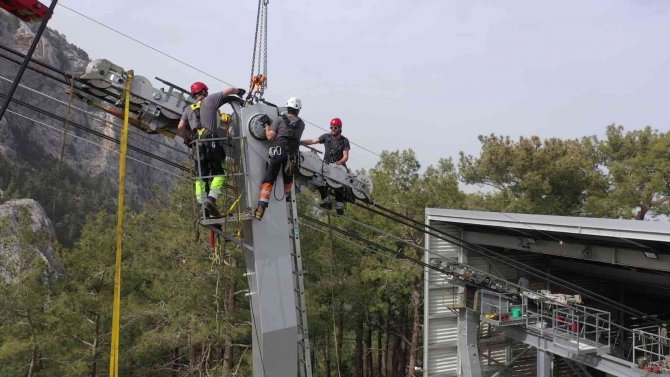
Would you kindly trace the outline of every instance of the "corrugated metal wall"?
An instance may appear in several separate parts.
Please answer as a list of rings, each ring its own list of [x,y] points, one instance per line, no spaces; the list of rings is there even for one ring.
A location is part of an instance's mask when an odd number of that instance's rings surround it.
[[[457,315],[452,311],[457,303],[457,288],[451,284],[447,284],[444,275],[427,269],[425,273],[427,282],[424,289],[424,338],[426,342],[424,349],[424,376],[429,377],[445,377],[456,376],[458,372],[457,339]],[[447,242],[426,235],[426,243],[430,252],[425,254],[425,262],[430,264],[433,259],[443,257],[458,260],[459,248]],[[436,226],[443,232],[460,237],[460,229],[439,223],[430,225]]]

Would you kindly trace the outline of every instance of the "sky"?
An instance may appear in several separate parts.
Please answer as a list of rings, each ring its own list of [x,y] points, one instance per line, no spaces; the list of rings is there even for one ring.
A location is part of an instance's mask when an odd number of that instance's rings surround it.
[[[458,159],[459,152],[476,155],[480,152],[479,134],[572,138],[604,134],[607,124],[616,123],[630,130],[648,126],[667,132],[670,122],[670,49],[666,48],[670,30],[670,2],[659,0],[566,0],[558,2],[535,1],[367,0],[271,0],[268,6],[268,87],[265,98],[280,105],[290,96],[299,96],[303,103],[302,117],[326,129],[331,118],[341,117],[344,133],[351,141],[372,151],[413,149],[424,168],[442,158]],[[115,1],[61,0],[49,25],[95,58],[105,58],[152,80],[157,76],[187,88],[194,81],[205,81],[211,89],[233,86],[248,88],[258,1],[216,2],[153,1],[119,0]],[[62,4],[121,31],[225,81],[218,82],[104,28],[64,8]],[[349,166],[355,169],[373,167],[380,157],[352,144]],[[324,132],[308,124],[304,137],[315,137]]]

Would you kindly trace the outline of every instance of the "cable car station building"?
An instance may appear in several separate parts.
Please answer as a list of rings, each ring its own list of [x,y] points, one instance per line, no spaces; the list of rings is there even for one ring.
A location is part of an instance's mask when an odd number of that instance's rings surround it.
[[[469,377],[492,376],[670,376],[670,341],[664,323],[670,316],[670,222],[660,222],[485,212],[430,208],[425,210],[427,226],[425,262],[442,270],[426,268],[424,318],[424,372],[426,377],[465,376]],[[502,287],[504,281],[517,285],[516,293]]]

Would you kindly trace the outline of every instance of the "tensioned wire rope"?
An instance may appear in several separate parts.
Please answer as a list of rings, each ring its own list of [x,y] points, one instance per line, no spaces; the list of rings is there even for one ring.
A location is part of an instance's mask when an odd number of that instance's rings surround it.
[[[435,266],[423,262],[415,258],[410,257],[369,240],[364,237],[338,227],[332,226],[332,229],[345,236],[361,242],[367,245],[368,247],[363,246],[347,239],[337,238],[369,251],[380,250],[379,254],[383,252],[390,255],[395,255],[395,259],[403,259],[410,263],[411,263],[422,269],[426,268],[445,274],[445,271]],[[310,216],[301,215],[302,218],[318,225],[324,228],[330,228],[331,226],[321,221]],[[607,323],[612,326],[628,332],[632,332],[632,330],[616,323],[616,322],[610,320]],[[466,304],[474,304],[474,300],[468,300],[467,297],[464,297]],[[512,286],[517,286],[512,283],[507,283]],[[450,311],[454,312],[452,309],[447,306]],[[538,296],[543,297],[543,295],[538,293]],[[424,278],[424,282],[430,282]],[[322,230],[323,234],[327,232]],[[440,258],[445,259],[442,255]],[[452,288],[455,290],[455,286]],[[472,268],[474,270],[478,269]]]
[[[190,169],[168,159],[156,155],[136,146],[129,144],[127,148],[136,152],[174,167],[190,173]],[[19,105],[39,113],[50,118],[55,119],[61,122],[65,121],[64,117],[42,109],[36,106],[24,102],[12,97],[11,101]],[[115,143],[116,144],[120,144],[120,140],[72,121],[68,121],[68,124],[104,139]],[[5,98],[6,95],[0,93],[0,98]]]
[[[424,252],[428,254],[434,254],[442,260],[445,260],[462,265],[465,265],[457,261],[456,259],[448,257],[435,253],[424,247],[403,239],[400,237],[369,225],[347,216],[338,216],[358,226],[365,228],[382,236],[390,238],[416,249]],[[406,259],[404,254],[401,253],[401,250],[395,252],[386,246],[380,245],[375,243],[377,247],[382,247],[386,248],[386,251],[395,254],[397,259],[403,260]],[[441,268],[432,266],[414,258],[410,261],[419,261],[422,268],[429,268],[444,274],[445,272]],[[471,267],[474,270],[480,273],[496,277],[502,280],[506,280],[506,279],[491,273],[476,269]],[[356,235],[359,240],[366,242],[374,242],[373,241],[362,238],[364,236]],[[324,223],[324,225],[329,227],[332,225]],[[515,284],[512,284],[506,281],[509,285],[516,286]],[[312,205],[311,206],[318,209],[319,207]],[[314,221],[314,218],[308,219]],[[352,233],[347,233],[351,235]]]
[[[633,314],[645,320],[659,324],[663,322],[648,314],[620,303],[605,296],[596,293],[581,287],[540,270],[517,261],[480,245],[466,241],[459,237],[451,235],[429,225],[415,220],[377,204],[369,205],[363,205],[359,203],[355,203],[355,205],[401,224],[460,247],[492,259],[546,281],[548,281],[583,295],[593,300],[618,311],[623,311],[629,314]],[[383,209],[387,214],[383,213],[375,208]],[[437,255],[441,258],[445,257]]]
[[[476,252],[480,254],[485,253],[480,249],[486,250],[486,252],[495,254],[502,263],[509,265],[523,271],[542,278],[543,279],[547,280],[552,278],[552,276],[540,271],[541,277],[536,273],[526,270],[531,267],[519,263],[508,258],[506,262],[501,261],[500,258],[507,258],[485,248],[475,245],[476,248],[464,246],[462,239],[443,233],[438,230],[433,228],[432,230],[442,233],[442,235],[431,234],[442,239],[448,242],[450,241],[445,239],[445,235],[461,243],[457,245],[472,251]],[[599,302],[604,303],[608,306],[612,306],[612,304],[605,303],[602,299],[608,301],[612,301],[605,297],[600,295],[595,294],[596,296],[594,299],[593,294],[590,292],[582,288],[565,281],[562,281],[562,279],[558,279],[558,282],[554,283],[565,286],[568,285],[572,287],[572,290],[576,290],[582,293],[586,296],[592,298]],[[19,103],[36,111],[37,111],[60,120],[63,121],[62,117],[55,116],[54,114],[23,103],[15,99],[11,100]],[[638,316],[642,316],[644,318],[650,318],[647,314],[636,310],[632,308],[629,308],[618,303],[616,307],[620,309],[622,307],[627,308],[629,314],[634,314]],[[360,206],[383,216],[388,217],[372,208],[365,207],[357,203],[356,205]],[[99,137],[100,136],[118,143],[118,140],[115,139],[103,134],[97,133]],[[396,219],[391,218],[391,219],[404,225],[412,227],[411,225]],[[420,223],[406,217],[405,216],[405,220],[409,220],[418,224],[422,226],[428,226]],[[146,151],[140,150],[142,149],[135,147],[130,148],[141,153]],[[390,212],[390,210],[379,205],[374,206]],[[187,170],[189,169],[180,166],[176,166],[174,164],[170,164],[183,170]],[[421,231],[425,233],[432,234],[425,231],[414,226],[413,228],[417,230]],[[86,128],[75,123],[72,124],[76,127],[82,128]],[[403,216],[397,213],[394,213],[395,216]],[[488,255],[490,258],[496,259],[494,256]],[[88,132],[95,132],[89,129]],[[147,164],[149,166],[153,165]]]
[[[622,307],[626,313],[641,317],[645,320],[657,323],[662,322],[643,312],[633,308],[623,305],[618,302],[574,284],[532,267],[477,244],[470,243],[458,237],[443,232],[422,222],[417,221],[378,204],[373,204],[370,206],[361,205],[358,201],[355,205],[377,214],[388,218],[396,222],[414,229],[425,234],[428,234],[481,255],[488,259],[492,259],[541,279],[564,287],[572,291],[580,293],[589,298],[615,310],[620,311]],[[379,209],[386,211],[386,214],[379,211]],[[414,226],[406,221],[416,224]],[[435,254],[443,259],[445,257]],[[513,220],[522,223],[515,219]],[[428,253],[433,253],[427,250]]]
[[[331,226],[321,221],[310,216],[300,215],[300,217],[322,228],[326,228],[334,230],[345,236],[334,236],[335,239],[345,242],[358,248],[381,256],[388,259],[401,262],[412,268],[422,271],[426,268],[430,268],[438,272],[445,273],[440,269],[417,260],[416,258],[408,257],[384,246],[344,230],[335,226]],[[329,231],[321,229],[306,223],[302,223],[307,227],[323,233],[328,236]],[[423,279],[424,283],[430,283],[429,278],[424,274]],[[457,289],[457,285],[454,284],[452,287],[444,287],[447,288]],[[458,313],[452,308],[446,308],[456,314]],[[465,300],[469,303],[475,303],[471,300]],[[362,244],[352,241],[356,240],[364,244]]]
[[[347,238],[335,235],[333,239],[344,242],[355,247],[360,250],[369,252],[380,256],[387,259],[403,263],[412,269],[423,272],[423,267],[419,266],[401,258],[398,258],[388,254],[357,243]],[[308,223],[302,223],[305,227],[321,234],[328,236],[329,231],[319,228],[320,224],[315,225],[311,225]],[[425,285],[430,283],[430,280],[424,276],[422,279]],[[330,315],[330,311],[326,310],[317,310],[318,312]],[[355,304],[365,304],[368,302],[362,301],[353,301]],[[448,307],[446,308],[455,314],[458,314],[453,308]],[[339,299],[338,301],[345,303],[352,303],[352,301],[346,301]],[[466,300],[466,303],[474,304],[474,300]],[[344,249],[347,254],[354,255],[351,251]],[[443,287],[446,288],[450,288],[455,289],[459,287],[455,285],[451,287]],[[408,317],[404,317],[401,319],[409,319]],[[410,321],[404,322],[409,323]]]
[[[163,142],[156,138],[149,136],[133,127],[133,132],[130,133],[130,136],[137,141],[140,138],[149,143],[160,145],[179,153],[184,154],[188,154],[187,152]],[[73,105],[69,106],[73,109],[88,115],[97,120],[111,126],[121,127],[121,124],[106,119],[91,111]],[[64,105],[69,105],[67,101],[64,101],[45,93],[23,84],[19,84],[20,87],[24,89]],[[31,76],[47,86],[61,84],[58,82],[48,83],[40,77],[36,76]],[[11,82],[12,80],[4,76],[0,75],[0,80]]]
[[[166,158],[164,158],[134,145],[129,144],[128,148],[151,159],[157,160],[180,170],[186,173],[193,173],[190,168]],[[57,120],[64,124],[65,118],[52,112],[44,110],[36,106],[28,104],[13,97],[12,102],[29,109],[49,118]],[[105,140],[113,142],[119,146],[120,140],[93,129],[72,121],[68,119],[68,124],[85,132],[99,137]],[[191,181],[191,179],[184,177],[146,162],[130,156],[127,157],[146,166],[159,170],[168,174],[182,179]],[[106,150],[112,151],[118,154],[118,151],[108,148],[84,138],[76,136],[68,131],[67,135],[72,135],[82,140],[88,141],[92,144],[99,146]],[[62,133],[65,131],[53,126],[48,127]],[[31,120],[37,122],[36,120],[17,113],[13,112],[15,114]],[[4,94],[0,93],[0,98],[4,98]],[[45,125],[42,121],[40,125]]]
[[[7,112],[39,125],[53,130],[60,133],[65,131],[53,125],[50,125],[41,121],[27,116],[9,109],[8,108]],[[190,181],[190,179],[182,176],[161,168],[157,167],[146,162],[138,159],[131,156],[127,156],[127,158],[139,163],[160,171],[180,179]],[[120,154],[119,150],[108,148],[100,144],[86,138],[70,133],[67,134],[74,138],[98,147],[105,150],[112,152],[116,154]]]
[[[33,72],[25,77],[36,80],[46,86],[57,88],[60,84],[62,90],[69,90],[74,82],[78,82],[77,78],[46,64],[33,59],[32,61],[33,65],[29,65],[27,68]],[[133,127],[133,131],[130,136],[134,138],[142,138],[150,142],[174,149],[180,152],[185,153],[185,152],[168,144],[162,142]],[[103,122],[121,127],[121,125],[100,117],[96,114],[90,111],[72,106],[75,109],[91,115],[95,118]],[[8,61],[17,65],[22,63],[20,59],[8,56],[0,52],[0,57],[6,60],[1,63],[6,66]],[[64,101],[24,85],[20,85],[28,90],[32,90],[41,95],[56,101],[63,103]],[[6,46],[0,45],[0,49],[4,50],[19,57],[25,57],[21,53]],[[64,77],[59,78],[49,73],[42,70],[42,68]],[[51,82],[47,82],[45,78],[52,80]],[[5,77],[5,81],[10,80]],[[39,70],[37,67],[41,67]]]
[[[180,63],[222,83],[232,86],[233,85],[218,77],[212,75],[194,66],[148,44],[140,40],[120,31],[78,11],[77,11],[60,3],[58,5],[93,22],[130,40],[154,51],[168,58]],[[351,143],[366,151],[379,157],[382,155],[354,142]],[[302,119],[307,123],[323,131],[329,132],[328,130],[317,125],[309,120]],[[508,214],[504,214],[509,218],[519,223],[524,224],[532,228],[532,226],[524,223]],[[552,236],[545,232],[538,230],[538,231],[551,237],[562,243],[562,241]]]
[[[422,268],[430,268],[437,269],[432,266],[424,263],[418,260],[414,261],[414,258],[409,257],[396,253],[397,258],[407,259],[415,263]],[[31,120],[36,122],[39,124],[55,129],[57,128],[24,116],[13,111],[11,112],[15,114]],[[151,167],[155,167],[142,161],[137,162],[143,163]],[[86,140],[84,141],[91,142],[83,138],[77,137],[74,135],[72,135],[79,139]],[[394,253],[394,251],[386,248],[386,251],[389,252]],[[620,327],[618,324],[612,323],[615,326]],[[359,238],[359,240],[363,241],[367,241],[366,240]],[[108,149],[103,147],[99,145],[101,148]],[[399,222],[396,218],[394,221]],[[438,269],[438,271],[443,272]],[[119,152],[113,151],[117,153]],[[182,178],[184,177],[179,177]],[[403,224],[406,225],[408,224]],[[417,229],[420,230],[422,229]]]
[[[104,23],[89,16],[60,3],[58,5],[84,18],[124,37],[174,61],[184,65],[210,78],[230,86],[235,88],[235,86],[220,78],[204,71],[166,52],[156,48],[128,34],[122,32]],[[378,157],[382,155],[362,145],[352,142],[350,143]],[[328,132],[326,128],[321,127],[311,121],[301,118],[305,122],[321,130]]]
[[[520,271],[526,272],[543,280],[550,282],[581,294],[617,311],[622,311],[640,317],[644,320],[658,323],[662,322],[645,313],[617,302],[613,303],[609,298],[573,284],[552,275],[541,272],[542,274],[535,273],[536,269],[522,263],[517,263],[514,265],[509,264],[509,258],[479,245],[470,243],[458,237],[450,235],[424,224],[407,217],[406,218],[439,233],[432,232],[409,225],[391,217],[384,216],[395,222],[412,228],[421,232],[438,238],[470,251],[473,251],[489,259],[494,259],[499,256],[498,262],[508,265]],[[401,238],[358,221],[347,216],[339,216],[344,219],[366,228],[387,237],[389,237],[422,251],[433,255],[442,260],[446,260],[461,264],[460,262],[431,251],[419,245],[406,241]],[[470,266],[470,268],[483,274],[495,276],[495,274],[479,270]],[[357,204],[362,208],[378,214],[380,213],[372,210],[368,207]],[[452,240],[445,239],[444,235],[452,237]],[[516,285],[508,282],[506,283],[516,287]],[[498,276],[499,279],[507,280],[503,278]],[[396,213],[389,209],[385,210]],[[376,207],[384,208],[381,205]],[[313,205],[314,208],[319,208]]]
[[[116,29],[73,9],[66,6],[61,3],[59,5],[70,11],[79,15],[103,27],[135,42],[160,54],[208,76],[209,77],[233,87],[233,85],[220,78],[210,74],[161,50],[154,48],[154,47]],[[350,142],[353,144],[364,150],[365,150],[381,158],[381,155],[363,146],[353,142]],[[328,130],[317,125],[309,120],[303,119],[305,122],[310,124],[323,131],[329,132]],[[506,216],[517,222],[523,223],[509,215]]]
[[[13,97],[12,101],[20,105],[40,113],[46,116],[60,121],[69,125],[72,124],[77,128],[89,133],[100,137],[107,140],[112,141],[118,145],[120,140],[97,131],[89,127],[81,125],[70,120],[65,122],[66,118],[40,108],[17,99]],[[174,156],[159,155],[133,145],[129,145],[129,149],[145,155],[148,157],[170,165],[183,171],[193,173],[189,167],[185,166],[186,162],[181,163],[183,164],[176,163],[169,158]],[[149,144],[154,142],[175,149],[180,152],[186,154],[186,152],[177,149],[167,144],[165,144],[138,131],[131,133],[145,139]],[[33,91],[37,94],[44,95],[57,101],[67,106],[67,102],[61,101],[34,89],[22,85],[25,89]],[[121,126],[115,123],[104,119],[96,118],[110,125],[109,128],[114,125]],[[37,73],[44,75],[44,72],[36,70]],[[4,98],[4,94],[0,93],[0,98]],[[144,163],[148,166],[153,167],[154,165]],[[49,85],[42,80],[38,79],[46,85]],[[81,110],[92,115],[93,113]],[[52,77],[48,77],[54,80],[59,81]],[[142,143],[145,141],[137,140],[135,140]],[[166,171],[163,168],[158,170]],[[7,79],[1,76],[0,78]],[[171,174],[176,176],[173,172]],[[139,161],[137,159],[132,160]]]
[[[101,22],[94,19],[66,6],[62,6],[65,8],[102,26],[136,42],[148,48],[165,56],[189,67],[216,80],[224,83],[228,85],[233,86],[232,85],[221,79],[205,72],[183,61],[178,59],[173,56],[168,54],[134,38],[113,28],[108,26]],[[355,143],[351,143],[358,146],[365,150],[374,154],[380,157],[380,155],[370,150]],[[325,131],[326,130],[322,128],[307,120],[306,122],[315,126]],[[516,220],[517,221],[521,223],[520,221]]]
[[[67,116],[63,117],[59,115],[23,101],[13,98],[12,101],[21,106],[25,107],[49,117],[63,121],[65,124],[72,125],[76,128],[83,130],[87,129],[92,131],[90,133],[109,141],[113,141],[117,144],[119,144],[119,140],[100,132],[99,132],[88,126],[84,126],[69,119],[67,119]],[[165,163],[185,171],[189,171],[187,169],[183,169],[180,165],[176,163],[169,158],[170,156],[163,153],[158,153],[158,154],[145,151],[135,145],[130,145],[129,148],[139,153],[141,153]],[[38,94],[49,96],[31,88],[25,86],[21,84],[20,86],[25,89],[29,90]],[[117,125],[112,122],[97,118],[106,123],[110,124],[110,126],[100,125],[102,127],[111,128],[111,125]],[[146,141],[134,139],[139,143],[143,143]],[[4,98],[4,94],[0,92],[0,97]],[[4,80],[4,77],[0,76],[0,80]],[[73,133],[67,132],[68,136]],[[58,102],[63,103],[63,101],[58,100]],[[63,104],[67,107],[67,102]]]

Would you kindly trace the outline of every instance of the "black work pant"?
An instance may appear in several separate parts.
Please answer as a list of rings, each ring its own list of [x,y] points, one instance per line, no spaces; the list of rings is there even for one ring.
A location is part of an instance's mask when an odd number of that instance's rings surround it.
[[[200,203],[208,196],[216,199],[222,191],[223,186],[225,182],[225,162],[226,154],[222,144],[218,141],[205,141],[196,143],[196,150],[194,151],[195,169],[199,177],[211,176],[208,178],[196,179],[196,197]]]
[[[283,153],[283,154],[272,157],[268,159],[266,166],[266,170],[264,178],[262,182],[274,184],[277,178],[280,171],[282,171],[283,181],[284,179],[284,184],[292,184],[293,180],[293,176],[289,174],[286,174],[286,166],[288,162],[288,155]]]
[[[337,202],[344,202],[345,194],[345,190],[344,186],[339,188],[334,188],[332,189],[334,194],[335,200]],[[326,199],[328,195],[329,187],[327,186],[319,186],[319,188],[318,189],[321,195],[321,199],[324,200]]]
[[[285,196],[288,196],[291,190],[293,181],[293,175],[286,173],[286,166],[288,163],[288,153],[283,153],[280,155],[276,155],[270,158],[269,159],[266,164],[266,171],[261,186],[259,201],[259,205],[266,207],[269,203],[274,184],[281,170],[284,182],[284,188]]]

